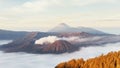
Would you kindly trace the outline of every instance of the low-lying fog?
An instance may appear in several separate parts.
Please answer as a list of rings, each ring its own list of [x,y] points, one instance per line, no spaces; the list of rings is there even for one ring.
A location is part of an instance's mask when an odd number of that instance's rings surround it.
[[[66,53],[57,55],[51,54],[35,54],[19,53],[4,53],[0,51],[0,68],[35,68],[33,67],[38,68],[53,68],[59,63],[65,61],[67,61],[73,58],[77,58],[75,59],[82,58],[87,59],[89,58],[98,56],[102,54],[105,54],[111,51],[116,51],[120,50],[120,43],[115,43],[117,44],[109,44],[102,46],[93,46],[80,48],[82,49],[73,53]],[[4,44],[5,44],[5,40],[4,40]],[[7,40],[6,43],[8,43]],[[3,41],[0,41],[1,42],[3,42]]]
[[[12,40],[0,40],[0,45],[6,44],[12,42]]]

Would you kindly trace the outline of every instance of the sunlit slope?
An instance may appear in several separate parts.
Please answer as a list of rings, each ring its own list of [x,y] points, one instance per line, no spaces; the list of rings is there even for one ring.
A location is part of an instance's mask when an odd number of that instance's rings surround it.
[[[111,52],[106,55],[102,55],[98,57],[92,58],[85,61],[86,60],[80,59],[76,59],[78,60],[73,59],[67,62],[64,62],[59,64],[54,68],[120,68],[120,51],[118,52]]]

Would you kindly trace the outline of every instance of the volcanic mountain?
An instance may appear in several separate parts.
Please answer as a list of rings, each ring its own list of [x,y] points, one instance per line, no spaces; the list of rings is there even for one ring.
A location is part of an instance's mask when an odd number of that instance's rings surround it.
[[[103,32],[92,28],[84,27],[73,27],[66,25],[68,24],[62,23],[57,26],[48,31],[49,32],[58,32],[59,33],[70,32],[74,33],[75,32],[85,32],[93,34],[98,34],[102,35],[103,34],[107,34]]]
[[[0,50],[4,51],[5,52],[23,52],[39,54],[49,53],[58,54],[68,52],[70,52],[68,53],[76,51],[81,47],[90,46],[97,45],[101,45],[109,43],[113,43],[120,42],[120,36],[112,35],[100,35],[92,34],[84,32],[66,33],[51,33],[45,32],[47,33],[43,32],[31,32],[29,33],[23,37],[20,38],[16,40],[13,40],[13,42],[3,45],[0,46]],[[56,36],[57,38],[61,38],[60,40],[56,40],[52,43],[46,44],[35,44],[36,40],[38,40],[45,37],[45,38],[50,36]],[[69,41],[68,39],[72,39],[71,40],[73,41]],[[67,39],[68,40],[65,40],[65,38]]]
[[[33,33],[30,33],[23,38],[16,40],[8,44],[6,44],[2,46],[0,46],[0,50],[4,51],[5,52],[20,52],[35,53],[40,53],[38,54],[47,53],[52,53],[56,54],[68,52],[72,52],[78,50],[78,47],[74,46],[70,43],[64,40],[58,40],[51,44],[44,45],[43,43],[43,45],[37,44],[35,44],[35,40],[36,40],[38,35],[40,34],[36,32],[31,32]]]
[[[64,40],[58,40],[53,43],[48,45],[45,45],[47,46],[43,48],[43,51],[47,53],[61,53],[68,52],[72,52],[78,49],[75,45],[73,45],[70,43]]]

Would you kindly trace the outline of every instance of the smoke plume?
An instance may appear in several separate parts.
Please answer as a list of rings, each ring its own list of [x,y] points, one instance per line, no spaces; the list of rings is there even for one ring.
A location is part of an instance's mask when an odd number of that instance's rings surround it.
[[[53,43],[58,40],[64,40],[70,42],[81,42],[90,41],[88,40],[92,41],[102,38],[100,37],[94,37],[90,38],[92,37],[85,38],[81,38],[77,36],[66,37],[62,37],[52,36],[47,36],[49,37],[44,37],[39,39],[35,41],[35,44],[41,44],[41,45],[45,43]]]

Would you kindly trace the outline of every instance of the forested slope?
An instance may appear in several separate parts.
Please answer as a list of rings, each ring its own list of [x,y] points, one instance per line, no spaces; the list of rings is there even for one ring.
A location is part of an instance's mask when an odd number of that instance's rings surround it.
[[[86,60],[80,59],[76,59],[78,60],[73,59],[67,62],[64,62],[59,64],[54,68],[120,68],[120,51],[118,52],[111,52],[106,55],[102,55],[98,57],[92,58],[85,61]]]

